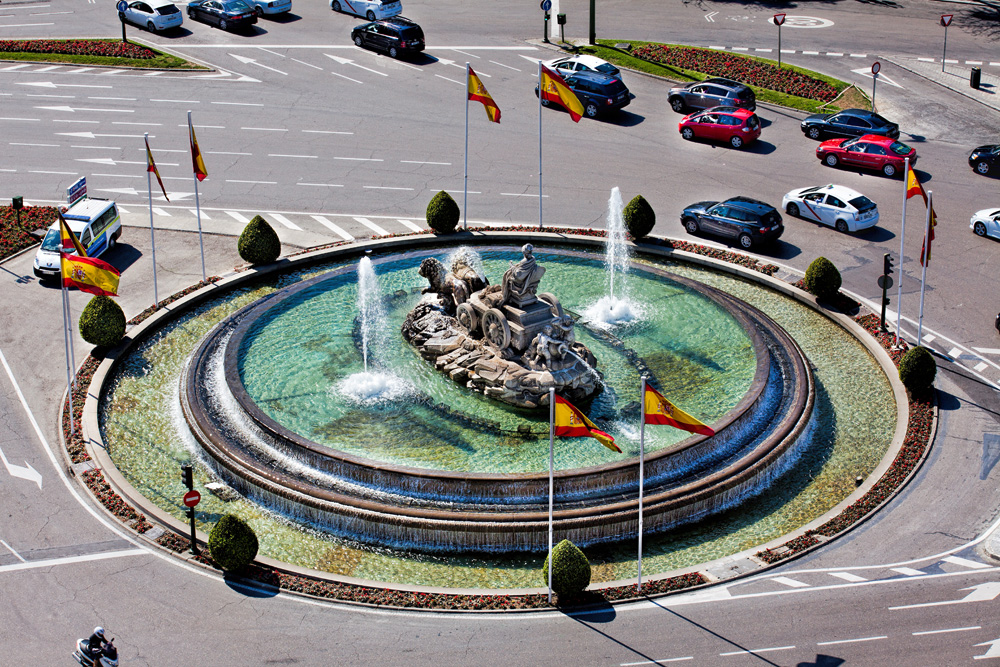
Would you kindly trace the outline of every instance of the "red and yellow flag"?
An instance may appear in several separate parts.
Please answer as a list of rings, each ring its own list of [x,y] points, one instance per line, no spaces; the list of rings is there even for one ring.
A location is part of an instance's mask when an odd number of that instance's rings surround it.
[[[84,256],[79,257],[61,253],[61,274],[63,287],[75,287],[84,292],[97,295],[112,296],[117,296],[120,274],[113,266],[99,259]]]
[[[540,94],[543,100],[557,103],[566,108],[574,122],[579,122],[584,112],[582,104],[560,75],[541,64],[541,75]]]
[[[931,248],[932,242],[935,238],[935,233],[934,228],[936,227],[937,223],[936,215],[932,205],[930,211],[930,227],[929,232],[924,240],[921,250],[920,261],[921,266],[925,266],[925,260],[928,265],[931,258]]]
[[[496,123],[500,123],[501,112],[490,95],[482,82],[472,69],[470,65],[468,68],[468,100],[481,102],[484,106],[489,120]]]
[[[922,198],[926,206],[928,199],[926,193],[915,175],[915,174],[911,166],[907,171],[906,186],[906,200],[919,194]]]
[[[621,454],[622,450],[615,443],[613,437],[597,428],[582,412],[560,396],[556,395],[554,413],[554,434],[558,436],[575,437],[593,437],[606,447]]]
[[[148,141],[148,137],[144,137],[145,141],[147,156],[147,172],[151,172],[155,174],[156,178],[166,200],[170,201],[166,193],[159,173],[156,167]]]
[[[67,253],[74,251],[78,257],[87,257],[87,254],[74,233],[71,230],[60,212],[58,215],[62,252]]]
[[[207,171],[199,148],[194,130],[189,117],[189,134],[193,165],[193,171],[198,181],[203,181],[207,176]]]
[[[698,434],[709,436],[716,434],[714,430],[700,421],[675,406],[658,392],[647,384],[644,399],[644,418],[646,424],[657,425],[667,425]]]

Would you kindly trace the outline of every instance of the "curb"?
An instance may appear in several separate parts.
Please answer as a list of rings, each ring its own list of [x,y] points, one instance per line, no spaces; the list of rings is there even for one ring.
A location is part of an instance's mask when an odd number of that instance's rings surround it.
[[[994,112],[1000,112],[1000,109],[991,105],[959,88],[950,87],[923,74],[895,59],[896,57],[882,56],[885,60],[900,68],[933,84],[962,96],[979,104],[989,109]],[[938,0],[941,1],[953,1],[951,0]],[[962,3],[965,4],[974,4],[972,3]]]

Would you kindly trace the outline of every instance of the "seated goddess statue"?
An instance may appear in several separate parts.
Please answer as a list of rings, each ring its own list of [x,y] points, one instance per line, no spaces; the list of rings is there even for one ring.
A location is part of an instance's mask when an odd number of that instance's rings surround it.
[[[544,267],[538,265],[533,255],[533,246],[529,243],[522,247],[523,258],[520,262],[511,265],[509,269],[503,274],[502,283],[503,303],[511,303],[519,306],[533,301],[539,283],[545,271]]]

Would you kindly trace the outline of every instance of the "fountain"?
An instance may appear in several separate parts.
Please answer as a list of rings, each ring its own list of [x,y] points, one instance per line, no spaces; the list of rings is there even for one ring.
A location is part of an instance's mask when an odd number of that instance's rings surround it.
[[[607,272],[607,292],[587,308],[584,315],[587,323],[600,328],[611,328],[633,322],[641,318],[641,307],[629,298],[627,286],[627,279],[631,256],[623,215],[624,205],[619,189],[616,185],[612,190],[608,203],[607,220],[607,231],[605,239],[605,264]]]

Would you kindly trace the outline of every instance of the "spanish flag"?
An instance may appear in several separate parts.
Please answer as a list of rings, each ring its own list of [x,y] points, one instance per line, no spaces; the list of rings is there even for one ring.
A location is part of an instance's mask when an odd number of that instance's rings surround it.
[[[117,296],[117,291],[120,275],[117,269],[102,260],[85,256],[79,257],[61,253],[61,274],[63,287],[75,287],[84,292],[96,295]]]
[[[207,170],[200,151],[193,126],[191,122],[189,113],[189,135],[193,166],[193,171],[198,181],[203,181],[207,176]]]
[[[931,256],[931,243],[935,238],[935,233],[934,229],[937,225],[936,215],[932,205],[930,206],[930,226],[929,233],[925,239],[921,249],[920,262],[921,266],[929,263]]]
[[[921,195],[926,207],[928,199],[925,191],[916,177],[912,167],[910,167],[907,172],[906,185],[906,200],[917,195]]]
[[[63,253],[74,251],[78,257],[87,257],[87,254],[74,233],[70,229],[68,225],[59,211],[58,217],[62,250]]]
[[[499,124],[501,115],[501,112],[490,95],[482,82],[472,69],[470,65],[468,68],[468,100],[481,102],[484,106],[489,120]]]
[[[554,421],[554,434],[558,436],[575,437],[589,436],[594,438],[604,446],[621,454],[622,450],[614,443],[614,438],[608,434],[600,430],[579,410],[560,396],[555,395]]]
[[[644,399],[644,419],[646,424],[671,426],[694,433],[710,436],[715,434],[714,430],[700,421],[675,406],[658,392],[647,384]]]
[[[151,172],[155,174],[156,178],[166,200],[170,201],[166,193],[159,173],[156,167],[148,142],[148,137],[144,137],[145,141],[147,156],[147,172]]]
[[[541,64],[541,77],[540,94],[543,100],[557,103],[566,108],[574,122],[579,122],[584,112],[583,107],[576,95],[567,85],[560,75]]]

